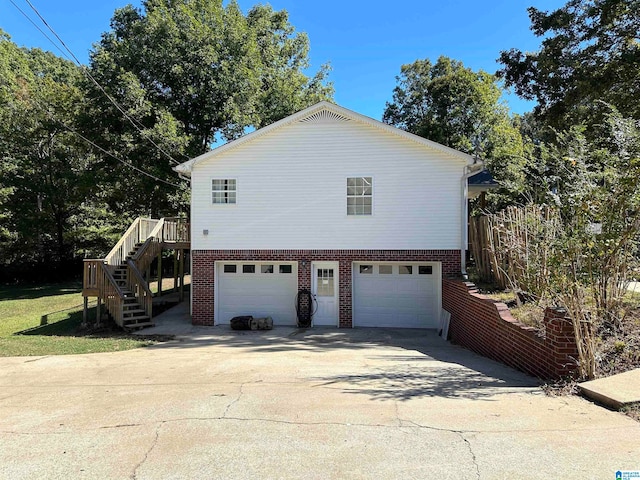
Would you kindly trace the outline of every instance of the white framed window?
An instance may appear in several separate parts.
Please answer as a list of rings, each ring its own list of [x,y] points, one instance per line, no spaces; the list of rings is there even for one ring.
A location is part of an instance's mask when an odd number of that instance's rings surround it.
[[[284,264],[283,265],[279,265],[279,273],[284,274],[291,274],[292,272],[292,265]]]
[[[235,204],[237,199],[237,183],[235,179],[212,179],[212,204]]]
[[[347,215],[372,215],[372,177],[349,177],[347,180]]]
[[[391,265],[379,265],[379,274],[392,274],[393,272],[393,266]]]

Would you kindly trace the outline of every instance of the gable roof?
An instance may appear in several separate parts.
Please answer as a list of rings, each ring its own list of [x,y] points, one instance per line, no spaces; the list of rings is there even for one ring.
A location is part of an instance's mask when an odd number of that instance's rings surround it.
[[[378,121],[327,101],[323,101],[318,103],[267,126],[254,131],[237,139],[227,143],[175,167],[175,171],[189,175],[198,163],[214,158],[221,154],[258,138],[271,132],[296,122],[309,120],[313,118],[330,119],[345,121],[353,121],[370,126],[416,143],[431,150],[435,150],[448,156],[464,161],[469,164],[474,164],[474,158],[467,154]]]
[[[500,186],[495,180],[490,172],[486,168],[473,175],[468,178],[468,183],[469,187],[481,187],[487,189],[497,188]]]

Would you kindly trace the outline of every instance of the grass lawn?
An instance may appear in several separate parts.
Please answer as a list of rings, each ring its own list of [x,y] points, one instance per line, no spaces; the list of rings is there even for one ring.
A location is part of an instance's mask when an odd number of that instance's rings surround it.
[[[0,356],[26,356],[72,354],[118,351],[141,347],[156,343],[144,338],[135,338],[118,331],[89,332],[81,329],[83,300],[80,283],[64,283],[60,284],[30,286],[0,286]],[[89,319],[93,321],[96,309],[92,308],[89,312]],[[47,315],[45,325],[43,321],[43,315]]]

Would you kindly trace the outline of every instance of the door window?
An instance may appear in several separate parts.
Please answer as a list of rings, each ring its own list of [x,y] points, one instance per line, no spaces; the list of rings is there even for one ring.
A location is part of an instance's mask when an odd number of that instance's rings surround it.
[[[333,269],[317,269],[317,275],[316,294],[319,296],[334,296],[334,280]]]

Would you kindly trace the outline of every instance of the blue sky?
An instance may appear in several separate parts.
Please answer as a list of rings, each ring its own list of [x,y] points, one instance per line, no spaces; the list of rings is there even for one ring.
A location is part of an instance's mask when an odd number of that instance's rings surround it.
[[[332,65],[331,79],[335,87],[335,99],[338,104],[377,119],[381,118],[386,102],[390,100],[401,65],[425,58],[435,61],[441,54],[461,61],[473,70],[482,69],[493,74],[499,67],[496,61],[500,51],[515,47],[527,51],[537,50],[540,40],[531,33],[526,8],[530,5],[542,10],[552,10],[563,5],[564,0],[433,1],[429,0],[373,1],[325,0],[321,2],[298,0],[273,0],[269,2],[239,0],[239,4],[245,12],[257,3],[270,3],[276,10],[287,9],[291,24],[309,35],[311,47],[310,56],[313,71],[326,61]],[[131,2],[124,0],[102,0],[98,2],[83,0],[61,0],[55,1],[31,0],[34,5],[70,48],[85,63],[91,47],[109,27],[109,22],[114,10]],[[0,28],[8,32],[17,44],[29,47],[39,47],[60,54],[36,28],[7,0],[0,0]],[[506,100],[513,112],[521,113],[533,109],[533,104],[508,94]],[[25,0],[13,0],[16,4],[37,21]]]

